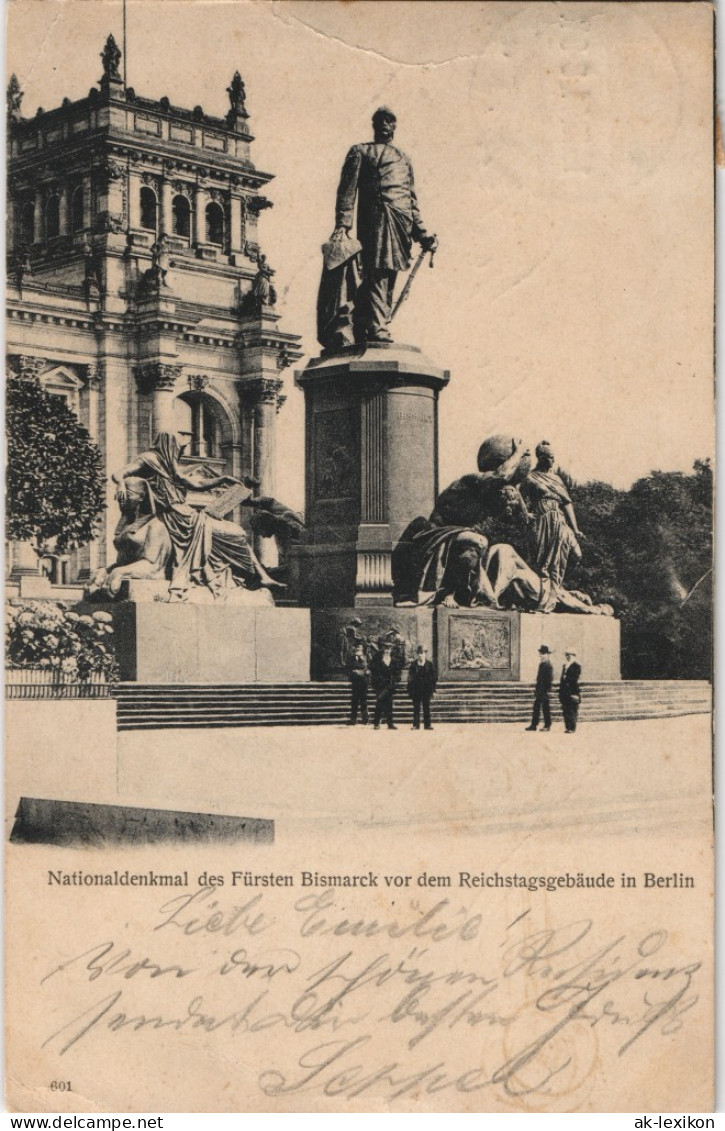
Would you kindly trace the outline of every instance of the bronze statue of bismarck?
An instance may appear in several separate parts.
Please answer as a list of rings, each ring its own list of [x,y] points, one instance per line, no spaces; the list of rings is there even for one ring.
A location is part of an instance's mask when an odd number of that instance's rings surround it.
[[[336,202],[336,226],[329,243],[324,246],[325,264],[318,303],[318,338],[326,349],[333,350],[358,343],[391,341],[389,330],[393,290],[398,272],[409,268],[413,240],[431,252],[436,247],[436,237],[426,232],[419,213],[411,160],[392,144],[397,119],[390,109],[380,107],[373,116],[374,141],[353,146],[348,152],[342,171]],[[357,203],[357,242],[350,237]]]

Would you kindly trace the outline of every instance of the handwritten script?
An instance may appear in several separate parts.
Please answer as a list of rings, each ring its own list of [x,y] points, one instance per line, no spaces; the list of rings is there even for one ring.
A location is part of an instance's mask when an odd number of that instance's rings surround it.
[[[271,1098],[315,1093],[350,1099],[366,1095],[381,1100],[495,1090],[508,1097],[572,1095],[605,1059],[626,1058],[633,1046],[661,1041],[684,1027],[698,1000],[699,960],[678,954],[666,930],[655,927],[643,933],[602,934],[591,918],[543,926],[532,909],[506,924],[447,898],[381,900],[375,896],[324,891],[291,898],[289,893],[262,893],[232,903],[213,888],[203,889],[164,900],[147,923],[134,925],[132,932],[94,939],[79,953],[68,954],[41,976],[52,1023],[42,1045],[69,1062],[89,1042],[143,1042],[168,1052],[176,1042],[221,1041],[228,1057],[236,1042],[244,1045],[245,1063],[254,1062],[258,1092]]]

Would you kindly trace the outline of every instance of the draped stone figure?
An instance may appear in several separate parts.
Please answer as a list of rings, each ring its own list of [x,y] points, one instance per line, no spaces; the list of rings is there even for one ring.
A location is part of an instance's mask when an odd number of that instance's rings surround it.
[[[529,516],[514,482],[524,478],[529,469],[528,452],[519,441],[497,436],[486,441],[492,452],[482,444],[484,469],[457,479],[441,493],[429,518],[419,517],[411,522],[393,551],[392,562],[395,603],[412,604],[428,601],[438,604],[470,606],[480,604],[498,607],[498,596],[486,571],[487,556],[490,546],[486,523],[493,519],[513,519],[517,513],[525,519]]]
[[[521,485],[522,495],[531,513],[530,536],[530,555],[532,564],[543,581],[550,583],[541,597],[540,611],[553,611],[557,602],[557,591],[563,588],[563,581],[570,555],[581,559],[580,539],[582,535],[578,528],[572,501],[563,480],[553,469],[555,458],[549,442],[543,440],[536,448],[537,464]]]
[[[86,597],[94,601],[118,597],[123,582],[127,580],[148,580],[157,581],[169,579],[172,550],[171,539],[163,522],[157,517],[153,498],[147,479],[128,476],[125,481],[125,494],[121,507],[121,517],[114,532],[113,540],[117,555],[116,561],[106,568],[96,571],[86,591]]]
[[[189,589],[204,585],[214,594],[235,585],[251,589],[280,587],[259,562],[242,526],[189,506],[186,501],[188,491],[206,491],[238,482],[231,476],[220,476],[208,479],[200,484],[187,474],[180,461],[188,433],[162,433],[156,436],[152,447],[111,477],[117,488],[117,498],[123,510],[129,493],[129,481],[141,479],[146,482],[151,508],[167,532],[171,546],[171,571],[169,592],[172,597],[183,600]]]
[[[549,452],[537,449],[537,471],[530,471],[529,453],[522,442],[495,435],[482,443],[478,457],[479,471],[457,479],[439,495],[430,518],[418,517],[409,524],[392,553],[393,597],[396,605],[439,604],[455,607],[484,607],[546,612],[558,611],[612,616],[612,606],[596,603],[585,593],[565,589],[562,580],[568,557],[580,537],[570,499],[561,478],[550,471]],[[528,562],[504,537],[513,538],[518,529],[527,533],[531,552]]]

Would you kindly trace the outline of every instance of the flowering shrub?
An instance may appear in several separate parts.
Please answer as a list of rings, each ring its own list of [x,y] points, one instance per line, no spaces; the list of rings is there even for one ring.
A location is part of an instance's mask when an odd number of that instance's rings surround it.
[[[112,617],[108,612],[100,611],[80,615],[70,610],[61,602],[25,602],[11,601],[8,607],[6,631],[6,660],[10,668],[42,668],[82,682],[94,675],[100,675],[110,682],[116,680],[118,675],[114,654]]]

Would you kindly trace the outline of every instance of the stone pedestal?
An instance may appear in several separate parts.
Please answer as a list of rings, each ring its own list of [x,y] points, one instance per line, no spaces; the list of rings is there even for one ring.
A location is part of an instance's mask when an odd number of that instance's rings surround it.
[[[231,684],[307,682],[310,677],[310,612],[304,609],[265,607],[246,607],[218,602],[210,605],[123,600],[102,606],[113,618],[116,652],[121,680],[163,684]],[[80,604],[75,611],[91,613],[101,606]]]
[[[347,607],[312,610],[312,679],[346,679],[347,665],[356,644],[362,643],[370,657],[383,641],[391,642],[395,658],[405,667],[414,659],[417,646],[422,643],[436,663],[441,682],[534,682],[539,662],[538,648],[545,642],[551,650],[556,681],[568,647],[574,649],[582,666],[582,682],[620,681],[620,621],[610,617],[569,614],[544,614],[491,610],[436,607],[397,608]]]
[[[476,609],[448,609],[439,607],[436,611],[435,656],[441,681],[517,681],[526,683],[535,681],[540,657],[537,649],[544,643],[551,649],[556,683],[566,648],[573,648],[582,667],[582,681],[620,681],[620,623],[616,618],[593,615],[524,613]]]
[[[351,348],[329,357],[314,358],[295,378],[306,399],[306,515],[312,543],[299,549],[302,603],[318,608],[392,604],[391,550],[412,517],[431,513],[438,487],[438,397],[450,374],[431,363],[417,348],[398,344],[370,344],[364,350]]]
[[[383,640],[391,643],[394,659],[402,666],[408,665],[415,656],[417,646],[422,644],[433,657],[434,612],[432,608],[351,607],[317,609],[312,611],[312,678],[316,680],[347,679],[348,666],[356,644],[362,643],[369,657]]]
[[[620,656],[620,622],[617,618],[604,616],[567,614],[535,614],[520,614],[520,677],[522,681],[535,680],[539,661],[538,648],[545,643],[553,652],[552,660],[556,681],[563,665],[565,649],[572,648],[577,652],[577,660],[582,666],[582,681],[619,681],[621,677]]]

